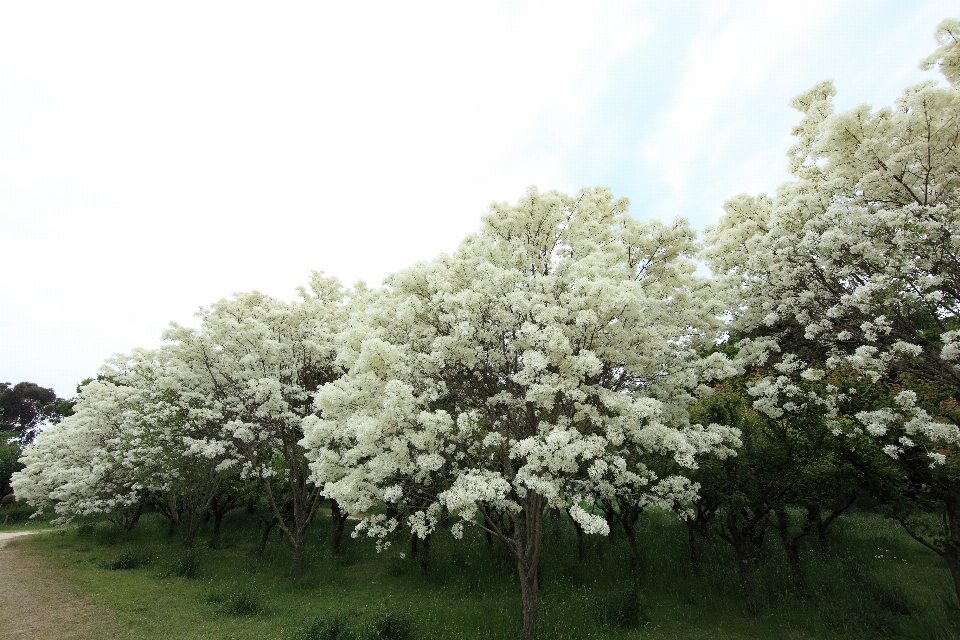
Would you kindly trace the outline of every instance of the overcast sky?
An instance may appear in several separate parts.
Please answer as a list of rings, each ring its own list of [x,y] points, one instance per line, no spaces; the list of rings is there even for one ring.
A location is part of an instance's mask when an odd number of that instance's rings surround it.
[[[392,271],[455,249],[493,200],[515,202],[528,185],[573,192],[584,186],[606,185],[631,201],[631,214],[644,219],[686,216],[700,230],[718,219],[723,201],[740,192],[771,191],[786,178],[786,154],[799,115],[788,107],[790,98],[827,77],[836,81],[838,107],[889,105],[906,85],[940,76],[918,70],[918,61],[934,49],[933,31],[942,18],[958,15],[956,1],[654,2],[443,2],[335,3],[327,2],[5,2],[0,5],[0,352],[0,382],[33,381],[66,397],[112,353],[157,345],[168,322],[190,323],[197,308],[241,290],[257,289],[290,300],[312,270],[376,285]]]

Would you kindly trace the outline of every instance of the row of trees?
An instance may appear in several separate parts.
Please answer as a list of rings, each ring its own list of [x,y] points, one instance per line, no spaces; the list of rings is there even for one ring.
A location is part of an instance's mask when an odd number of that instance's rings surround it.
[[[100,513],[131,527],[147,502],[158,503],[185,545],[191,544],[201,522],[258,496],[294,549],[292,574],[302,570],[305,533],[322,499],[329,499],[341,530],[347,513],[368,514],[356,526],[384,547],[398,528],[407,528],[425,550],[435,529],[448,521],[455,537],[471,525],[500,540],[516,557],[526,632],[536,622],[543,518],[552,509],[566,509],[582,534],[605,534],[621,523],[637,553],[632,524],[647,505],[676,510],[688,523],[694,562],[696,534],[719,533],[735,550],[748,599],[754,599],[751,560],[768,526],[777,529],[802,588],[797,540],[825,528],[866,489],[917,539],[945,558],[960,594],[960,500],[956,388],[960,374],[960,227],[960,92],[960,22],[947,20],[937,30],[941,46],[925,64],[938,64],[951,85],[925,84],[907,89],[894,108],[833,113],[828,82],[794,100],[803,116],[790,157],[794,178],[773,197],[737,196],[701,248],[687,222],[640,222],[605,188],[585,189],[574,197],[530,189],[517,205],[496,204],[456,252],[392,275],[378,290],[359,285],[350,290],[317,273],[295,303],[282,302],[258,293],[239,294],[202,311],[199,330],[173,325],[160,348],[111,360],[78,397],[74,415],[47,429],[25,453],[13,483],[18,497],[66,516]],[[932,536],[917,524],[931,509],[942,514],[946,529]],[[711,279],[696,275],[696,257],[711,265]]]

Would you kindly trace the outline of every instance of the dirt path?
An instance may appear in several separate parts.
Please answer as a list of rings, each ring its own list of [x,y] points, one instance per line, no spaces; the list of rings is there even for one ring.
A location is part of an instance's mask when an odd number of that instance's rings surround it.
[[[0,639],[77,640],[103,637],[100,621],[112,620],[113,616],[99,607],[90,599],[58,580],[56,568],[49,560],[36,553],[20,541],[10,541],[14,538],[41,531],[0,533],[0,617]]]

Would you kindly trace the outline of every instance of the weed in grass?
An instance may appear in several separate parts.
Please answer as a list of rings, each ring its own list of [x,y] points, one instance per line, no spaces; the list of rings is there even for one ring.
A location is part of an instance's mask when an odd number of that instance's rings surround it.
[[[408,616],[394,612],[395,611],[386,610],[373,620],[368,629],[367,637],[370,640],[415,640],[416,636],[413,620]]]
[[[318,616],[308,625],[297,630],[293,636],[293,640],[351,640],[355,637],[348,627],[343,617],[339,614],[335,614],[331,616]]]
[[[131,551],[124,551],[112,559],[101,564],[102,568],[109,570],[128,570],[137,568],[145,564],[145,559]]]
[[[393,558],[386,563],[386,575],[393,577],[398,577],[406,575],[410,566],[410,562],[406,558],[397,556]]]
[[[191,549],[173,563],[164,571],[158,574],[157,577],[162,578],[175,576],[189,578],[195,578],[199,573],[201,563],[198,554]]]
[[[236,617],[254,616],[263,613],[265,609],[262,602],[262,593],[257,589],[250,588],[211,592],[203,598],[207,604],[215,605],[220,614]]]

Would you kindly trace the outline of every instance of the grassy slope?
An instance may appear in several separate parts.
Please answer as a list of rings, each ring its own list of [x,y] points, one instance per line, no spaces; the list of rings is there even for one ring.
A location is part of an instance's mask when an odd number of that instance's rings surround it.
[[[196,542],[196,577],[159,576],[182,561],[185,551],[165,535],[166,523],[157,515],[146,516],[133,534],[120,534],[107,523],[65,530],[23,541],[55,562],[65,578],[117,613],[130,638],[289,638],[315,618],[341,614],[349,627],[360,634],[386,611],[412,619],[418,638],[514,638],[520,634],[520,601],[514,563],[497,543],[490,552],[481,536],[469,535],[457,543],[445,530],[434,536],[430,574],[422,577],[403,540],[378,556],[367,539],[346,539],[342,556],[332,556],[328,520],[320,518],[309,536],[306,575],[294,582],[285,577],[290,557],[288,545],[274,534],[262,559],[256,556],[257,524],[240,511],[229,515],[218,548],[211,548],[206,537]],[[648,623],[637,630],[598,625],[599,616],[629,583],[625,540],[621,531],[613,540],[587,538],[585,563],[579,563],[572,526],[566,521],[551,523],[547,531],[538,636],[554,638],[836,638],[867,637],[960,638],[960,633],[948,575],[938,558],[903,535],[895,526],[875,516],[857,515],[838,521],[827,552],[821,552],[813,541],[806,551],[807,594],[802,598],[789,590],[789,575],[777,543],[771,534],[757,578],[763,604],[757,617],[746,614],[729,551],[720,541],[700,544],[702,566],[698,573],[689,565],[684,527],[668,514],[649,513],[637,527],[643,550],[642,603]],[[133,557],[141,563],[136,569],[108,570],[105,565]]]

